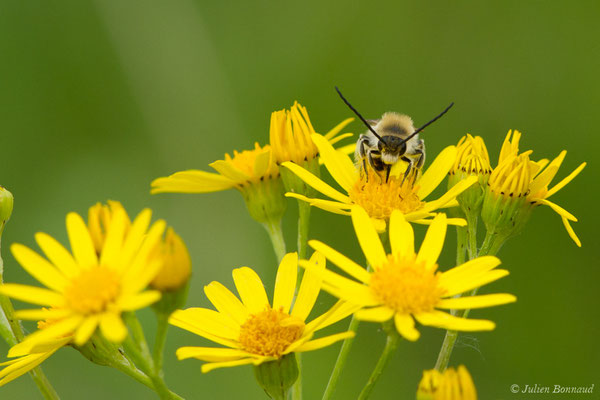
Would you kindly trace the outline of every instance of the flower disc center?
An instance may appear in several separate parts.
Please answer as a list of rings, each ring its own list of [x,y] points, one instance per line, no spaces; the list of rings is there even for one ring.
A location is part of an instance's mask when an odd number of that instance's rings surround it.
[[[372,274],[369,286],[375,295],[382,303],[399,313],[410,314],[432,311],[446,291],[438,285],[438,277],[439,273],[435,273],[435,268],[426,269],[422,261],[417,264],[415,255],[401,258],[393,255],[388,255],[388,261]]]
[[[288,346],[301,337],[304,330],[305,324],[301,321],[290,316],[280,310],[274,310],[269,308],[261,312],[251,315],[245,323],[241,325],[239,340],[242,349],[248,352],[265,356],[269,356],[277,358],[281,357]]]
[[[418,186],[413,186],[411,177],[404,180],[391,175],[387,184],[384,179],[372,171],[369,171],[368,179],[361,177],[355,184],[349,192],[349,196],[354,203],[363,207],[372,218],[383,219],[389,218],[393,210],[397,209],[405,214],[418,210],[423,204],[416,193]]]
[[[119,276],[115,270],[102,266],[96,266],[89,269],[82,271],[80,275],[72,280],[71,285],[65,290],[64,294],[69,308],[75,311],[85,314],[99,313],[107,310],[110,304],[114,302],[120,293],[120,283]]]

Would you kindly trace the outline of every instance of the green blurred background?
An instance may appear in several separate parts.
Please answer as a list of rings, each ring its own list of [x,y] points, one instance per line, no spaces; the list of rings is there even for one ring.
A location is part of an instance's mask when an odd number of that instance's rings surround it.
[[[15,211],[3,237],[6,281],[33,283],[8,253],[8,243],[21,242],[34,247],[33,233],[44,230],[66,243],[64,216],[72,210],[85,214],[92,203],[113,199],[122,201],[132,215],[149,206],[187,241],[195,267],[188,306],[208,305],[201,288],[214,279],[232,288],[231,268],[247,265],[255,268],[270,289],[274,279],[275,260],[266,232],[247,215],[241,196],[234,191],[200,195],[172,194],[149,196],[150,180],[189,168],[203,169],[227,152],[267,143],[270,112],[290,106],[295,99],[307,107],[317,131],[323,132],[351,114],[332,89],[338,84],[367,118],[376,118],[389,109],[406,113],[422,124],[453,100],[455,108],[425,134],[429,159],[467,132],[484,136],[494,164],[508,128],[524,131],[521,150],[533,149],[536,158],[553,157],[566,148],[569,152],[558,177],[562,178],[583,161],[590,163],[580,176],[553,199],[581,219],[573,226],[584,244],[580,250],[570,241],[558,216],[546,207],[538,208],[523,234],[503,247],[499,257],[512,274],[484,290],[517,294],[518,303],[472,313],[499,322],[494,332],[462,335],[450,363],[468,365],[482,399],[575,398],[569,395],[511,394],[510,385],[596,386],[594,395],[577,395],[583,399],[600,398],[598,284],[597,214],[598,174],[594,158],[598,149],[600,39],[599,2],[497,2],[333,2],[311,1],[293,2],[107,1],[28,1],[0,2],[0,183],[15,194]],[[173,327],[169,335],[165,365],[169,387],[188,399],[266,398],[254,381],[251,367],[232,368],[201,375],[199,361],[176,362],[174,351],[180,345],[208,344],[193,335]],[[92,365],[71,348],[61,350],[42,365],[63,399],[153,398],[151,391],[111,369]],[[423,369],[433,367],[443,336],[442,330],[422,328],[418,343],[403,343],[372,395],[376,399],[412,399]],[[355,399],[375,363],[385,338],[376,324],[363,324],[335,398]],[[349,219],[314,210],[311,234],[356,259],[362,259]],[[340,346],[305,355],[305,399],[319,399]],[[26,375],[0,389],[0,399],[42,398]],[[296,204],[291,203],[284,224],[289,246],[294,249]],[[451,267],[454,259],[454,230],[450,230],[441,268]],[[149,331],[153,333],[154,316],[146,310],[140,315]],[[321,310],[333,300],[323,294],[318,303]],[[350,130],[361,133],[363,126],[354,122]]]

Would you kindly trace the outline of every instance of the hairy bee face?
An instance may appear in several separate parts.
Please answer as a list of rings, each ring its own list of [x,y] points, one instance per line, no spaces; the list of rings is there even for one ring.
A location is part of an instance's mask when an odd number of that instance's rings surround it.
[[[403,155],[406,151],[406,142],[404,142],[403,138],[399,136],[393,136],[382,136],[382,139],[378,143],[378,147],[379,151],[383,154],[389,153],[398,157]]]

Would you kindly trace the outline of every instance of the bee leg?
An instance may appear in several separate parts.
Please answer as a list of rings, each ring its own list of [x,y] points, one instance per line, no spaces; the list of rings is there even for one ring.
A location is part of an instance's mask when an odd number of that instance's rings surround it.
[[[404,182],[414,169],[413,166],[413,162],[411,159],[404,157],[400,158],[404,161],[408,163],[408,165],[405,172],[403,177],[402,184],[404,184]]]
[[[412,179],[413,179],[413,186],[416,181],[418,175],[423,166],[425,158],[424,149],[422,148],[424,145],[423,143],[421,147],[417,151],[418,155],[419,153],[419,157],[416,163],[416,167],[414,175]]]
[[[363,172],[366,178],[366,182],[368,182],[368,178],[367,163],[366,158],[363,158],[362,160],[363,168]]]
[[[393,166],[388,164],[387,166],[386,175],[386,183],[388,183],[391,171],[391,167]]]

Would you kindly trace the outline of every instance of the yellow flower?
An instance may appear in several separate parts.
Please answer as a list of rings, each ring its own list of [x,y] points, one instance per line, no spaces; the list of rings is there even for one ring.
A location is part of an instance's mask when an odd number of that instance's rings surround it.
[[[579,174],[587,164],[585,162],[581,164],[565,178],[549,189],[549,185],[557,173],[566,155],[566,150],[562,151],[551,163],[544,159],[537,162],[530,160],[531,150],[519,154],[519,143],[521,135],[520,131],[509,131],[504,141],[497,166],[493,171],[489,179],[482,216],[488,225],[514,225],[513,221],[503,221],[507,217],[500,216],[498,210],[508,207],[514,212],[518,212],[516,234],[528,219],[531,212],[537,205],[547,205],[560,216],[569,235],[577,245],[581,247],[581,243],[570,225],[570,221],[577,221],[576,217],[558,205],[547,199],[553,195],[565,186]]]
[[[263,180],[274,179],[279,176],[279,169],[274,161],[270,145],[262,147],[256,142],[254,150],[234,151],[232,157],[226,153],[223,160],[217,160],[209,165],[218,172],[214,173],[196,170],[190,170],[178,172],[168,177],[157,178],[151,184],[152,188],[151,193],[203,193],[220,191],[235,188],[243,191],[248,185],[255,184]]]
[[[338,191],[308,171],[293,163],[287,162],[282,164],[315,189],[333,200],[310,198],[294,193],[287,193],[286,196],[300,199],[308,202],[312,205],[334,213],[349,215],[351,207],[356,204],[364,208],[372,219],[378,231],[384,231],[386,224],[393,210],[400,210],[409,222],[428,223],[436,210],[456,205],[455,197],[473,184],[478,178],[470,177],[460,182],[436,200],[426,201],[426,197],[442,182],[455,162],[456,148],[451,146],[442,151],[427,170],[413,184],[412,180],[391,176],[388,182],[383,182],[374,172],[365,177],[356,167],[348,155],[335,150],[324,137],[314,134],[312,137],[330,174],[343,189],[344,193]],[[464,219],[450,219],[449,224],[465,225]]]
[[[48,259],[44,258],[34,251],[21,244],[12,244],[11,249],[14,256],[24,269],[48,289],[18,284],[5,284],[0,286],[0,294],[34,304],[51,307],[51,309],[20,310],[15,313],[16,318],[31,320],[51,319],[55,321],[51,326],[31,334],[26,340],[33,344],[73,333],[75,345],[83,345],[92,336],[98,327],[105,338],[113,342],[121,342],[127,336],[127,330],[121,318],[121,312],[136,310],[152,304],[160,298],[160,292],[152,290],[143,291],[160,269],[163,261],[152,256],[153,252],[165,228],[165,221],[159,220],[150,227],[151,212],[148,208],[142,211],[127,230],[129,218],[123,209],[115,207],[103,244],[98,255],[89,229],[79,214],[73,213],[67,214],[66,223],[72,254],[51,236],[38,232],[35,237],[38,244]]]
[[[417,395],[417,400],[477,400],[477,393],[472,378],[465,366],[461,365],[456,370],[452,367],[447,369],[442,373],[436,370],[427,370],[423,372],[423,376],[418,388]]]
[[[247,266],[233,270],[233,280],[242,301],[217,281],[205,286],[206,295],[218,311],[202,308],[193,308],[175,311],[169,319],[170,323],[222,345],[227,348],[197,347],[182,347],[177,350],[176,354],[179,359],[195,358],[208,362],[202,366],[202,372],[208,372],[217,368],[250,364],[257,365],[278,359],[290,353],[315,350],[352,336],[352,332],[340,333],[312,340],[315,331],[326,327],[344,318],[356,310],[355,306],[339,302],[327,312],[308,323],[305,322],[311,311],[319,294],[321,281],[318,277],[319,273],[308,272],[304,276],[296,297],[294,296],[297,276],[297,253],[290,253],[283,258],[278,268],[272,306],[270,304],[259,276]],[[325,270],[325,258],[318,254],[314,254],[310,261],[316,271]]]
[[[392,212],[389,230],[391,254],[386,254],[378,235],[367,214],[362,208],[355,206],[351,211],[355,231],[361,247],[374,272],[369,272],[337,251],[319,241],[312,240],[308,244],[359,282],[327,270],[318,272],[323,280],[322,288],[337,297],[362,307],[354,314],[358,319],[379,322],[394,320],[397,331],[408,340],[415,341],[421,334],[415,329],[413,317],[423,325],[461,331],[481,331],[494,329],[495,325],[492,321],[460,318],[438,309],[469,309],[487,307],[513,302],[517,299],[509,294],[495,294],[475,296],[452,297],[509,275],[507,270],[494,269],[500,264],[500,260],[491,256],[480,257],[444,272],[438,272],[437,260],[444,243],[447,226],[446,214],[439,214],[434,218],[418,253],[414,249],[414,236],[412,227],[399,211]],[[311,271],[315,269],[312,265],[301,261],[300,265]]]
[[[273,112],[271,116],[270,135],[270,142],[276,162],[279,164],[286,161],[291,161],[299,165],[305,162],[309,161],[317,156],[318,150],[311,137],[312,134],[316,133],[310,121],[306,108],[301,105],[296,101],[290,110],[282,110]],[[352,134],[348,133],[337,136],[340,131],[354,119],[348,118],[339,124],[326,134],[324,136],[332,145],[345,138],[352,136]]]

